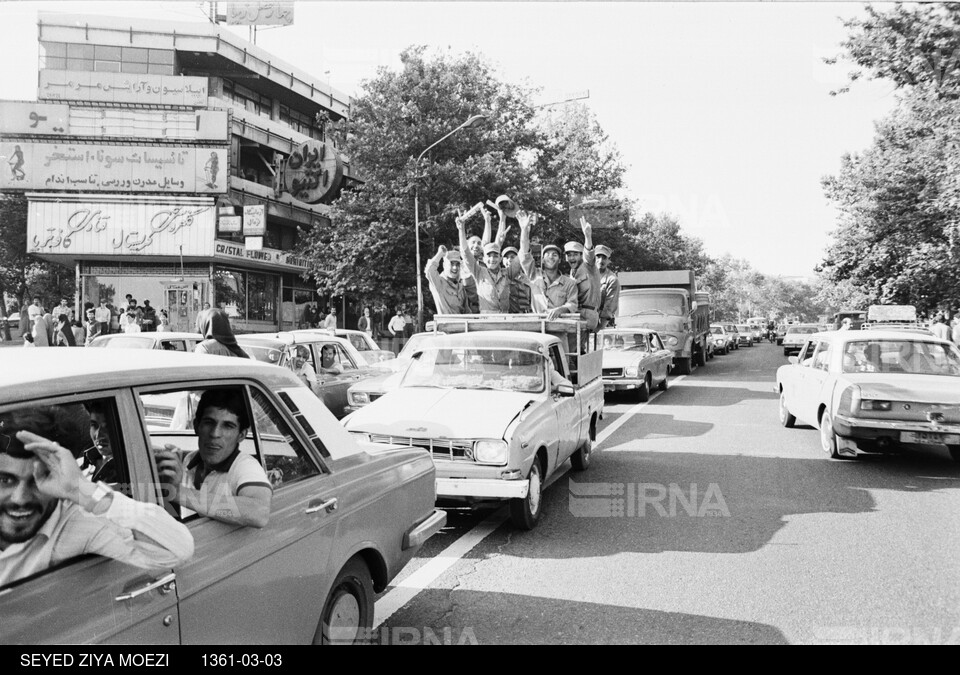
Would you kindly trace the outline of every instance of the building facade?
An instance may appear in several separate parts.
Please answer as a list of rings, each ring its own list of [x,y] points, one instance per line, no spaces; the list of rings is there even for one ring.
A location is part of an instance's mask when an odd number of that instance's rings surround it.
[[[300,232],[325,222],[330,202],[355,181],[341,149],[341,132],[350,112],[349,97],[212,23],[173,23],[40,12],[38,24],[40,51],[37,101],[0,101],[0,189],[23,191],[28,198],[28,252],[74,269],[79,291],[76,302],[122,302],[126,294],[168,311],[173,329],[191,330],[204,303],[225,308],[238,332],[274,331],[300,327],[306,302],[318,302],[315,282],[304,278],[306,263],[295,254]]]

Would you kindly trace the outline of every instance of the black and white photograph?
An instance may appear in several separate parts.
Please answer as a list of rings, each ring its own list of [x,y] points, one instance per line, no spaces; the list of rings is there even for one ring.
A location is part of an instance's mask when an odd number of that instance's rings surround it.
[[[239,2],[0,0],[0,661],[10,666],[294,669],[293,645],[960,645],[960,127],[960,3],[352,0]]]

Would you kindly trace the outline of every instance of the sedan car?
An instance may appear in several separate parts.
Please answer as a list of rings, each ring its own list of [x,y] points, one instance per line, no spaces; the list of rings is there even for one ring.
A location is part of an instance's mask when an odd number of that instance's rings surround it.
[[[752,347],[755,342],[753,335],[753,331],[751,326],[744,324],[737,324],[736,326],[738,334],[738,343],[745,346]]]
[[[637,400],[641,402],[647,401],[654,386],[661,390],[667,390],[667,376],[673,361],[673,352],[665,347],[658,333],[651,329],[614,329],[601,330],[598,337],[603,347],[602,375],[605,392],[631,390],[636,392]]]
[[[775,330],[775,338],[777,346],[782,346],[783,342],[787,329],[787,324],[778,324]]]
[[[193,352],[197,344],[203,341],[203,337],[199,333],[177,332],[141,332],[139,333],[118,333],[99,336],[93,339],[88,347],[100,348],[143,349],[152,349],[185,352]]]
[[[791,356],[788,363],[777,370],[776,389],[780,395],[779,414],[782,425],[790,428],[798,421],[820,428],[821,449],[832,458],[843,456],[853,457],[862,452],[888,451],[910,444],[946,446],[952,458],[960,462],[960,350],[951,342],[917,334],[878,330],[847,330],[806,334],[798,356]]]
[[[246,334],[237,336],[237,343],[254,359],[286,368],[298,374],[338,419],[347,414],[347,391],[350,386],[362,380],[379,375],[380,371],[370,368],[357,350],[345,339],[332,336],[327,331],[306,330],[269,334]],[[323,368],[322,351],[325,347],[333,352],[332,368]]]
[[[411,336],[395,359],[387,360],[372,366],[379,374],[359,381],[349,387],[347,393],[348,403],[344,410],[348,413],[352,412],[372,402],[388,392],[397,388],[401,379],[405,368],[412,356],[424,347],[432,339],[439,335],[445,335],[441,332],[426,332],[415,334]]]
[[[239,452],[252,455],[266,472],[273,487],[268,523],[262,528],[236,526],[197,514],[183,515],[168,510],[190,530],[195,554],[184,563],[151,570],[91,554],[79,555],[0,587],[0,644],[74,644],[87,642],[162,646],[174,644],[264,644],[363,641],[373,624],[375,593],[384,590],[426,539],[445,523],[445,514],[435,509],[435,469],[428,453],[418,448],[360,445],[291,372],[254,361],[196,354],[189,358],[160,351],[87,351],[81,359],[71,350],[0,350],[4,378],[0,393],[0,415],[46,412],[62,422],[48,434],[79,456],[91,447],[90,427],[96,414],[98,439],[106,433],[113,472],[111,486],[136,501],[164,506],[152,448],[170,444],[189,451],[199,444],[188,413],[202,392],[228,389],[240,397],[249,412],[250,426],[240,440]],[[177,409],[172,419],[157,425],[144,413],[157,403]]]
[[[784,356],[788,356],[799,352],[801,347],[809,336],[814,333],[826,330],[818,324],[791,324],[787,326],[782,343]]]
[[[348,340],[361,355],[368,366],[394,359],[396,355],[391,351],[381,349],[369,334],[363,331],[344,329],[303,329],[292,332],[315,332],[324,333]]]
[[[730,350],[735,348],[733,344],[734,340],[734,336],[727,333],[723,325],[717,324],[710,324],[710,331],[711,335],[709,339],[713,342],[715,352],[721,354],[727,354]]]
[[[740,334],[737,325],[732,323],[723,323],[722,326],[727,334],[731,336],[731,345],[734,350],[738,350],[740,346]]]

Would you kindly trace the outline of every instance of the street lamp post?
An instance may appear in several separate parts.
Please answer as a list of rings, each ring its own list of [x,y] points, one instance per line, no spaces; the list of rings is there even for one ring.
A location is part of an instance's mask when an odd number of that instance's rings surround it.
[[[414,168],[415,198],[414,206],[415,218],[416,277],[417,281],[417,297],[418,301],[417,322],[417,331],[422,332],[424,327],[423,320],[424,305],[422,285],[422,277],[419,230],[419,178],[417,174],[420,162],[427,152],[451,136],[462,130],[482,124],[486,117],[485,115],[473,115],[460,125],[429,146],[417,157]]]

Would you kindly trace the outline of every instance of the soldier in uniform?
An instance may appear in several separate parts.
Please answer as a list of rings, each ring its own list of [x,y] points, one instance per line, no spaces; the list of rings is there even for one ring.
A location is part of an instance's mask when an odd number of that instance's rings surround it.
[[[608,247],[603,245],[596,245],[595,251],[597,266],[600,276],[600,303],[598,309],[601,329],[614,326],[618,309],[620,286],[617,274],[608,269],[609,261],[613,251]]]

